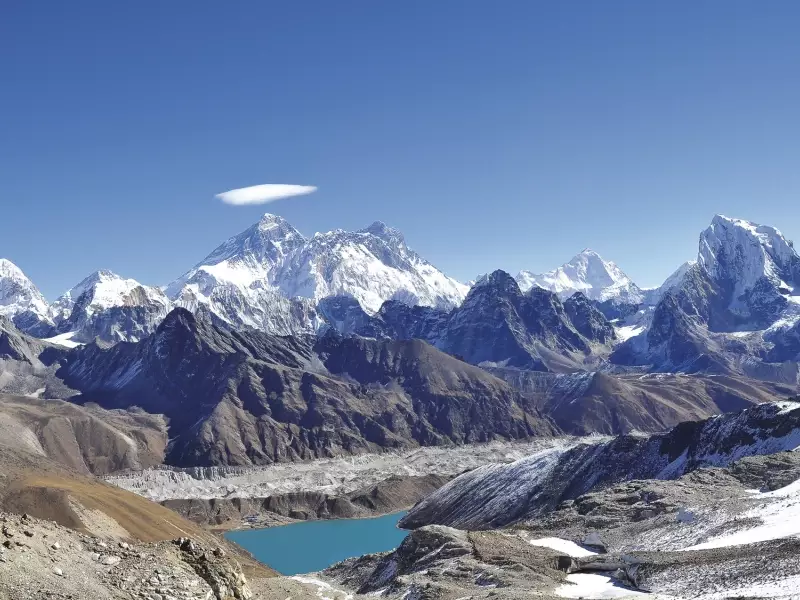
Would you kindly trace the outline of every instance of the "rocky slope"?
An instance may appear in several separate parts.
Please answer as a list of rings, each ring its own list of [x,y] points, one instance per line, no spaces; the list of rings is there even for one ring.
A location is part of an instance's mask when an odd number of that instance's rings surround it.
[[[48,458],[80,473],[101,475],[127,469],[143,469],[162,463],[167,442],[167,424],[161,416],[147,414],[140,411],[107,411],[92,405],[80,406],[61,400],[45,400],[37,398],[0,395],[0,433],[5,445]]]
[[[745,456],[770,454],[800,447],[800,402],[785,402],[773,404],[764,404],[704,421],[683,423],[667,433],[648,437],[624,436],[596,444],[580,443],[572,447],[547,449],[512,464],[482,467],[455,479],[417,505],[401,522],[401,526],[414,528],[429,524],[439,524],[471,529],[489,529],[518,522],[544,514],[564,501],[573,499],[592,490],[635,479],[673,479],[703,466],[726,466]]]
[[[198,524],[211,526],[215,529],[230,529],[248,527],[263,528],[299,520],[367,518],[407,510],[419,501],[449,481],[449,477],[431,474],[422,476],[394,476],[343,495],[311,490],[270,495],[266,497],[234,498],[189,498],[165,500],[162,504]]]
[[[628,481],[566,501],[516,526],[498,531],[471,532],[433,525],[414,530],[395,552],[345,561],[324,572],[333,582],[365,594],[379,593],[387,598],[584,598],[588,599],[648,597],[665,600],[688,599],[719,600],[725,598],[795,598],[800,578],[796,516],[800,509],[800,456],[794,452],[744,458],[725,468],[700,468],[674,481],[652,480]],[[763,477],[773,471],[775,478]]]
[[[169,315],[154,334],[136,344],[120,344],[106,350],[93,343],[72,351],[57,374],[69,385],[81,392],[78,402],[94,401],[109,409],[137,406],[151,413],[163,413],[170,421],[170,443],[165,461],[172,465],[259,464],[387,448],[460,443],[550,435],[556,430],[521,394],[482,370],[448,356],[421,341],[395,342],[326,336],[319,339],[285,338],[251,330],[234,331],[178,308]]]
[[[486,368],[492,373],[534,399],[540,410],[552,418],[563,431],[576,435],[662,432],[682,422],[701,420],[726,412],[732,412],[759,403],[787,397],[796,392],[795,386],[767,382],[735,376],[715,375],[654,374],[616,375],[600,372],[580,372],[569,374],[553,374],[506,368]]]

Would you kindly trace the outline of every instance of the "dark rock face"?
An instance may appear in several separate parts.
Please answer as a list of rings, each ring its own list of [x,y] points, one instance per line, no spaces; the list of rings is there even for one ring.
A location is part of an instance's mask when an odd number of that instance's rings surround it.
[[[98,338],[110,343],[124,341],[139,340],[154,332],[168,312],[166,303],[148,302],[145,292],[140,288],[141,292],[134,291],[131,295],[132,301],[130,305],[113,306],[97,312],[86,310],[92,299],[91,292],[87,292],[78,299],[69,317],[58,324],[57,331],[63,333],[73,331],[79,332],[73,339],[86,343]]]
[[[800,320],[795,325],[787,329],[777,331],[766,337],[774,346],[766,353],[766,359],[770,362],[800,361]]]
[[[15,314],[12,320],[15,327],[26,334],[39,338],[45,338],[50,337],[55,334],[55,330],[53,324],[49,322],[33,311],[26,311]]]
[[[30,364],[39,364],[38,356],[48,345],[48,344],[24,334],[15,326],[13,322],[4,317],[0,316],[0,359],[19,361]]]
[[[575,329],[587,339],[602,344],[607,344],[617,339],[614,329],[605,316],[584,294],[578,292],[564,302],[564,309]]]
[[[440,349],[473,364],[500,363],[509,366],[542,371],[557,370],[569,363],[574,368],[592,352],[593,346],[610,344],[615,338],[613,327],[597,309],[581,294],[562,303],[556,294],[535,286],[524,295],[513,277],[502,271],[495,271],[473,286],[462,305],[449,312],[427,307],[411,307],[399,302],[386,302],[375,317],[368,316],[352,304],[339,300],[335,302],[336,310],[328,310],[327,315],[333,315],[334,326],[340,333],[404,340],[417,338],[425,340]]]
[[[170,419],[170,442],[165,463],[180,466],[262,464],[391,448],[523,438],[535,435],[551,435],[557,429],[514,389],[478,368],[463,363],[420,341],[402,342],[344,338],[332,332],[315,342],[313,338],[278,337],[252,330],[232,331],[178,308],[167,317],[154,334],[137,343],[121,343],[105,350],[93,343],[72,352],[58,375],[83,394],[79,400],[113,408],[138,406],[151,413],[163,413]]]

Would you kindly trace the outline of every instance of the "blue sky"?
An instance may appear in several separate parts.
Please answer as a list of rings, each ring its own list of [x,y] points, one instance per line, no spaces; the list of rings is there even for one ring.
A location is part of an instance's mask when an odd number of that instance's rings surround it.
[[[459,0],[242,2],[60,2],[5,2],[0,20],[0,177],[3,194],[1,253],[21,266],[51,300],[93,270],[104,267],[151,284],[165,284],[266,211],[282,215],[304,233],[363,227],[378,218],[402,230],[412,247],[448,273],[465,280],[494,269],[548,271],[587,246],[616,262],[641,285],[655,285],[696,251],[697,237],[716,211],[773,225],[800,242],[800,82],[799,3],[786,1],[563,2]],[[230,207],[213,198],[220,191],[263,183],[318,185],[319,192],[258,207]]]

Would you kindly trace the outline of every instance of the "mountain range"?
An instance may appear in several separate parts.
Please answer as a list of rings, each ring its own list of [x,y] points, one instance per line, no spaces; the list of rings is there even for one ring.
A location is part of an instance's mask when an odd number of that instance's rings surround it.
[[[641,289],[614,264],[587,249],[551,273],[510,275],[499,269],[466,286],[445,275],[407,246],[401,233],[379,222],[357,232],[333,231],[306,238],[280,217],[266,214],[258,223],[224,243],[168,286],[153,288],[104,270],[93,273],[50,305],[23,272],[7,260],[0,261],[0,392],[162,415],[170,425],[163,460],[173,465],[256,464],[419,445],[436,445],[559,434],[650,432],[795,393],[800,379],[800,260],[791,243],[776,229],[718,215],[700,236],[697,259],[683,264],[657,289]]]
[[[62,344],[85,343],[99,337],[102,342],[136,341],[153,332],[171,309],[206,310],[225,323],[286,335],[314,333],[331,326],[347,334],[376,326],[375,319],[393,323],[402,318],[407,336],[417,335],[430,341],[438,338],[444,320],[453,310],[470,311],[478,296],[476,291],[467,303],[469,291],[497,283],[499,273],[484,276],[469,287],[450,278],[409,248],[400,232],[379,222],[355,233],[336,230],[306,238],[281,217],[268,214],[250,228],[226,241],[183,275],[163,288],[145,285],[104,270],[93,273],[50,305],[23,272],[7,259],[0,260],[0,314],[10,318],[21,331]],[[667,364],[668,360],[683,362],[675,349],[665,353],[658,331],[664,319],[685,320],[669,307],[676,302],[691,321],[709,333],[736,334],[743,339],[745,332],[768,331],[763,340],[780,348],[792,345],[777,334],[795,325],[800,315],[800,295],[796,293],[800,260],[793,246],[777,229],[717,215],[700,237],[697,259],[683,264],[657,289],[641,289],[618,266],[587,249],[553,271],[538,275],[524,270],[514,278],[522,295],[543,299],[540,289],[554,293],[562,304],[579,292],[613,324],[615,342],[628,342],[617,356],[624,363]],[[555,344],[569,350],[582,346],[565,330],[566,337]],[[509,290],[508,286],[496,285],[494,291]],[[402,315],[406,307],[421,307]],[[662,302],[670,292],[674,299]],[[455,326],[448,317],[449,330]]]

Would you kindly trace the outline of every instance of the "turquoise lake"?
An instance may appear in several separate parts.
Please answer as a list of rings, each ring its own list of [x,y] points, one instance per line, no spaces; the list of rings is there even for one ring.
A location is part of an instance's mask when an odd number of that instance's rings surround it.
[[[225,537],[249,551],[257,559],[285,575],[294,575],[319,571],[345,559],[373,553],[396,549],[409,532],[397,528],[397,524],[405,513],[396,513],[376,518],[303,522],[274,528],[233,531],[226,533]]]

